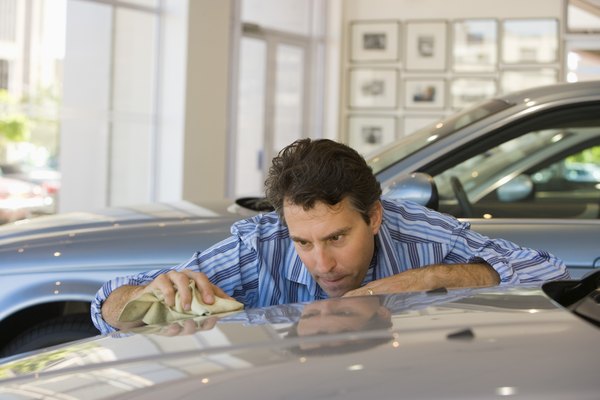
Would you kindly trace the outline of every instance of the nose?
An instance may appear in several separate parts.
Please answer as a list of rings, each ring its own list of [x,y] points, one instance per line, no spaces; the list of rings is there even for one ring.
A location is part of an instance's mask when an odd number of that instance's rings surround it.
[[[335,268],[336,263],[335,259],[332,255],[328,249],[322,246],[315,246],[314,253],[315,269],[318,274],[327,274]]]

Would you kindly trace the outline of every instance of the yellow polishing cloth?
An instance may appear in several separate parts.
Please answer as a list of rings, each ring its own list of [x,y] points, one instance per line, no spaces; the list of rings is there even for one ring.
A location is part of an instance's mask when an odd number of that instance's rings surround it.
[[[119,316],[119,321],[125,322],[142,321],[147,325],[176,321],[184,318],[188,318],[198,316],[204,316],[240,310],[244,308],[243,304],[235,300],[221,298],[215,296],[215,302],[211,305],[204,303],[197,289],[193,280],[190,280],[190,287],[192,290],[192,298],[191,309],[188,311],[183,310],[180,303],[180,294],[176,292],[175,307],[170,307],[165,304],[163,294],[159,291],[152,293],[144,293],[128,302]]]

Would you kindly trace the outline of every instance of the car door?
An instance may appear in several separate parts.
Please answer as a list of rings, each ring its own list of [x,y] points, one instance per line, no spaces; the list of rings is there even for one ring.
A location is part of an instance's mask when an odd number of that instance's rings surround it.
[[[460,217],[483,218],[561,218],[598,219],[600,215],[600,117],[600,104],[582,104],[537,115],[530,115],[518,122],[489,132],[481,136],[439,161],[432,162],[420,170],[433,176],[440,196],[440,210]]]
[[[443,128],[422,135],[422,139],[431,139],[433,145],[425,146],[381,170],[379,177],[385,193],[394,193],[394,186],[409,172],[422,172],[432,177],[439,196],[439,210],[469,221],[475,230],[491,237],[508,239],[524,246],[549,251],[565,261],[572,276],[579,277],[600,266],[600,249],[597,245],[597,239],[600,235],[600,181],[596,181],[595,172],[600,162],[600,101],[577,102],[572,100],[557,105],[528,109],[516,105],[485,117],[472,125],[460,127],[438,139],[437,133],[450,125],[444,120],[437,125]],[[375,156],[370,162],[374,165],[379,159]]]

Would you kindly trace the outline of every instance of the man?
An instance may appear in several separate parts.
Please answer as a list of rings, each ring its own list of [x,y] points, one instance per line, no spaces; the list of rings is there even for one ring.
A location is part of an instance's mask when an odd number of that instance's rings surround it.
[[[127,302],[143,293],[161,291],[167,305],[174,306],[175,293],[179,292],[182,308],[189,309],[191,301],[189,282],[193,280],[205,303],[212,304],[215,296],[227,298],[232,297],[250,307],[290,303],[335,297],[436,289],[525,283],[568,278],[564,263],[547,252],[524,248],[505,240],[488,238],[470,230],[468,224],[410,202],[382,200],[380,186],[367,163],[354,149],[334,141],[301,139],[286,147],[274,159],[265,184],[267,198],[275,208],[275,212],[260,215],[233,224],[230,237],[175,267],[109,281],[100,289],[92,306],[92,320],[103,333],[138,325],[142,322],[124,323],[118,321],[119,314]]]

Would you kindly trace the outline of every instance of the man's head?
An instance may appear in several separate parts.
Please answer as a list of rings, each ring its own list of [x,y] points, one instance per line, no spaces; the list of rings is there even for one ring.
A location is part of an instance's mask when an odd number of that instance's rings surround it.
[[[374,253],[374,237],[378,232],[382,218],[382,207],[379,200],[381,189],[370,168],[358,153],[347,146],[328,140],[318,140],[302,139],[285,148],[274,160],[266,184],[268,198],[288,226],[290,236],[301,259],[317,283],[330,297],[338,297],[360,286],[367,272]]]
[[[381,188],[370,168],[362,156],[353,149],[343,144],[327,139],[301,139],[284,148],[273,160],[265,185],[267,198],[281,217],[284,218],[283,208],[286,201],[308,210],[314,207],[315,203],[320,202],[330,205],[335,205],[347,198],[354,209],[360,213],[368,224],[369,215],[374,204],[380,200]]]

